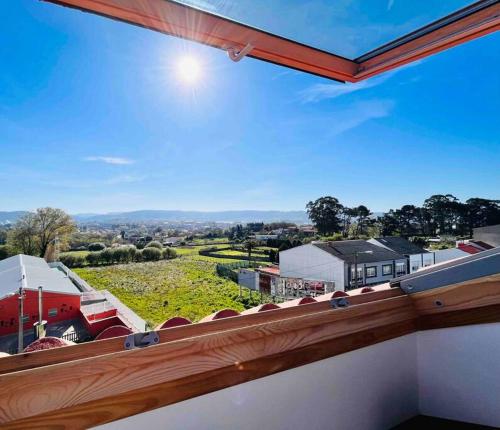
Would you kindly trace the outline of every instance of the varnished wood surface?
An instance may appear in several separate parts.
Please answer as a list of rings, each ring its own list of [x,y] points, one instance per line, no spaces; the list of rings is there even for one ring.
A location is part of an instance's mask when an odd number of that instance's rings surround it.
[[[146,388],[156,384],[172,381],[200,373],[207,374],[221,368],[289,351],[362,331],[378,328],[415,319],[415,314],[409,297],[402,296],[342,309],[332,310],[225,331],[166,343],[139,350],[126,351],[80,360],[0,375],[0,420],[2,424],[55,410],[126,393],[132,389]]]
[[[446,312],[464,310],[474,308],[479,308],[491,305],[500,304],[500,274],[448,286],[442,287],[420,292],[409,296],[412,300],[418,315],[439,314]]]
[[[104,352],[100,355],[75,358],[69,361],[6,373],[0,376],[0,424],[8,428],[83,428],[111,421],[166,405],[376,343],[420,330],[500,321],[499,275],[406,296],[398,290],[390,289],[350,297],[351,307],[332,310],[328,302],[321,302],[207,323],[162,330],[162,343],[142,350]],[[441,300],[441,305],[436,312],[435,300]],[[46,352],[67,352],[68,348]]]
[[[6,429],[82,429],[102,424],[195,397],[282,371],[388,340],[411,333],[415,331],[415,321],[412,319],[362,331],[289,351],[238,363],[218,369],[208,373],[191,375],[174,381],[157,384],[136,390],[132,390],[117,396],[111,396],[101,400],[88,402],[9,423],[4,425]]]
[[[321,301],[321,302],[252,314],[202,323],[159,330],[160,343],[232,329],[244,326],[251,325],[304,315],[330,309],[329,301]],[[120,337],[94,342],[84,343],[60,349],[55,349],[14,355],[0,360],[0,374],[75,360],[123,351],[125,337]],[[388,288],[381,291],[357,295],[349,298],[351,305],[357,305],[369,302],[403,295],[401,290]]]

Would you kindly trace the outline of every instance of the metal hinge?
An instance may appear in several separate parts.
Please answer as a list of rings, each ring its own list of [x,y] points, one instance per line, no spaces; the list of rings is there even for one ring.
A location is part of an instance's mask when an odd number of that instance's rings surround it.
[[[157,344],[159,343],[159,337],[158,333],[154,331],[148,332],[143,332],[131,334],[127,336],[124,342],[124,346],[126,350],[132,349],[141,348]]]
[[[347,298],[348,297],[338,297],[340,298],[335,298],[331,299],[330,303],[332,308],[339,308],[348,307],[350,304]]]

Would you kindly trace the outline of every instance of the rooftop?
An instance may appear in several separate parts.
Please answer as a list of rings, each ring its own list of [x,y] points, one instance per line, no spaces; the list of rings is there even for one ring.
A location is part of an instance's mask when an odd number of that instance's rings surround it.
[[[334,256],[341,259],[350,264],[354,264],[357,260],[358,263],[366,263],[393,260],[404,259],[405,257],[393,251],[372,244],[364,240],[349,240],[345,241],[319,242],[314,242],[311,244]]]
[[[25,276],[25,282],[23,287],[26,289],[37,290],[39,286],[43,287],[44,291],[78,295],[82,293],[65,274],[57,268],[51,268],[43,258],[20,254],[0,261],[0,298],[11,294],[17,291],[21,285],[21,282],[24,272]]]
[[[374,239],[394,251],[400,254],[407,255],[419,254],[429,252],[402,237],[390,236],[382,237]]]

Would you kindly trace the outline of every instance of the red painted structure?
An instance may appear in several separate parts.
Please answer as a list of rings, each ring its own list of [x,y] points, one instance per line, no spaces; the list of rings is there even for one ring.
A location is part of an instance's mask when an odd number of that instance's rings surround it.
[[[80,318],[80,295],[76,294],[66,294],[62,292],[47,292],[43,291],[43,306],[42,319],[47,321],[49,324],[67,320]],[[0,336],[18,332],[18,322],[19,318],[18,313],[19,299],[18,293],[0,298]],[[32,328],[34,323],[38,321],[38,291],[26,289],[24,293],[23,307],[25,320],[23,326],[24,331]]]

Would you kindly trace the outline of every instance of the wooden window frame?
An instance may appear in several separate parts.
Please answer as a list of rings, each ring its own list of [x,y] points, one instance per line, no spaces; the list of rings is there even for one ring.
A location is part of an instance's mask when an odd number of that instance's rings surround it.
[[[500,3],[493,0],[481,0],[359,57],[355,59],[350,59],[291,40],[173,0],[44,0],[54,3],[90,12],[178,37],[194,41],[220,49],[239,51],[249,44],[253,47],[247,56],[327,78],[345,82],[358,82],[392,69],[496,31],[500,28]]]

